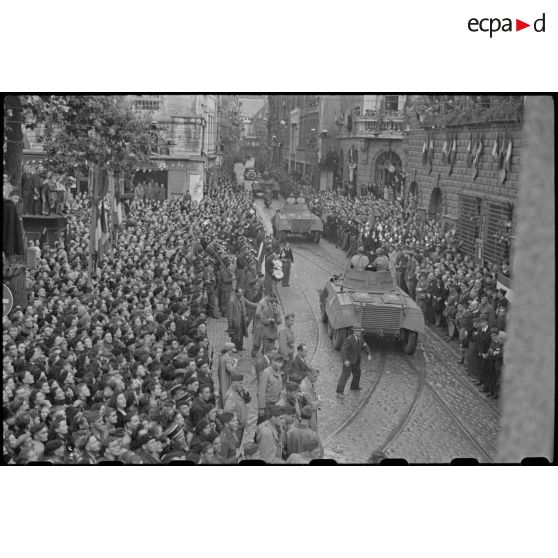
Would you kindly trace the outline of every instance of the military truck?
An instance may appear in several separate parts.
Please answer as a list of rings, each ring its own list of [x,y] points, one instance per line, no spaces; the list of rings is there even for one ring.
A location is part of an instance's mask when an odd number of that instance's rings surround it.
[[[252,191],[254,196],[257,197],[262,196],[268,188],[272,193],[273,198],[277,199],[280,191],[280,186],[278,182],[272,178],[260,177],[253,181],[252,186]]]
[[[323,224],[321,218],[310,211],[304,198],[289,198],[282,211],[275,218],[275,236],[279,241],[283,241],[288,234],[299,234],[311,238],[315,243],[319,243],[323,229]],[[289,199],[295,202],[289,204]]]
[[[402,342],[404,353],[413,355],[417,346],[418,334],[424,332],[424,319],[422,311],[411,297],[398,287],[389,271],[372,271],[347,268],[343,275],[333,277],[319,293],[322,319],[327,325],[328,336],[332,339],[334,348],[340,349],[355,322],[361,324],[366,334]]]

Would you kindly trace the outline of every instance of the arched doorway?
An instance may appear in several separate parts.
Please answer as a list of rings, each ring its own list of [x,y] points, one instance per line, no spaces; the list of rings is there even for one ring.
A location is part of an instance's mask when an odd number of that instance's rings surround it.
[[[391,150],[382,152],[377,157],[375,165],[374,181],[376,185],[382,189],[386,186],[394,189],[394,193],[398,194],[401,187],[401,177],[402,165],[401,160],[397,154]]]
[[[439,221],[441,217],[442,209],[442,195],[441,191],[439,187],[435,187],[431,194],[428,212],[428,220],[434,220]]]

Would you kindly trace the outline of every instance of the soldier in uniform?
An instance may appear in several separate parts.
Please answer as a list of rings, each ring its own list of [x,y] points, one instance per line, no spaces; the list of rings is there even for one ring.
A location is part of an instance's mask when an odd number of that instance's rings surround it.
[[[225,317],[227,317],[228,309],[228,304],[231,297],[233,286],[233,281],[235,280],[235,276],[232,264],[225,268],[221,269],[217,276],[219,291],[221,313]]]
[[[282,281],[282,287],[289,287],[289,283],[291,270],[291,267],[294,261],[292,250],[289,243],[287,241],[280,253],[280,258],[282,262],[283,266],[283,271],[284,275]]]
[[[247,418],[248,414],[247,405],[251,399],[249,392],[242,384],[244,377],[241,373],[233,373],[231,376],[231,384],[229,389],[225,395],[224,402],[224,410],[227,412],[234,412],[238,420],[238,428],[236,432],[237,440],[237,448],[239,448],[242,442],[244,431],[247,425]]]
[[[295,318],[294,313],[290,313],[285,316],[285,326],[279,331],[278,336],[279,351],[285,359],[285,365],[283,369],[285,374],[289,374],[291,370],[294,352],[295,338],[293,330],[293,326]]]

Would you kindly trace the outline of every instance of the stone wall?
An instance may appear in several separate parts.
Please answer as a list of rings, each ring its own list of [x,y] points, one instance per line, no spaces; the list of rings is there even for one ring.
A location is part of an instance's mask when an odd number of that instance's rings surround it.
[[[485,199],[490,198],[496,200],[513,202],[517,196],[519,184],[519,165],[524,145],[523,133],[521,124],[478,125],[467,128],[461,127],[430,130],[422,128],[413,128],[403,142],[407,187],[413,180],[417,182],[419,194],[419,207],[427,209],[433,189],[437,186],[440,188],[448,216],[457,219],[458,201],[460,193],[475,194]],[[513,148],[511,166],[511,171],[503,185],[499,181],[497,167],[491,169],[492,151],[493,143],[499,132],[502,138],[503,133],[511,134]],[[475,133],[483,132],[483,150],[481,155],[477,177],[473,180],[472,169],[466,167],[466,151],[470,132]],[[457,161],[450,176],[448,174],[449,167],[441,163],[442,149],[448,131],[457,134]],[[431,132],[434,140],[434,157],[431,173],[428,164],[423,167],[422,160],[423,143],[427,132]]]

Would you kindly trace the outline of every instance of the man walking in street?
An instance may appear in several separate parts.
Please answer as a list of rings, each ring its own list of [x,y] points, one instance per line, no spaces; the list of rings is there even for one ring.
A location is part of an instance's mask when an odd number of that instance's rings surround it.
[[[352,373],[352,380],[349,388],[354,391],[360,390],[361,361],[361,352],[364,348],[368,354],[368,360],[371,360],[371,351],[363,337],[363,327],[359,324],[353,325],[353,333],[347,337],[341,349],[343,364],[342,372],[337,385],[336,392],[337,395],[343,396],[345,386]]]
[[[238,351],[243,351],[243,339],[248,336],[248,321],[246,307],[243,298],[243,292],[242,288],[235,288],[235,296],[229,301],[227,314],[228,322],[228,332],[232,341],[235,345]]]
[[[284,287],[289,287],[290,275],[291,271],[291,267],[294,262],[293,254],[289,242],[286,242],[283,248],[280,253],[280,258],[283,264],[282,268],[284,275],[283,274],[282,285]]]

